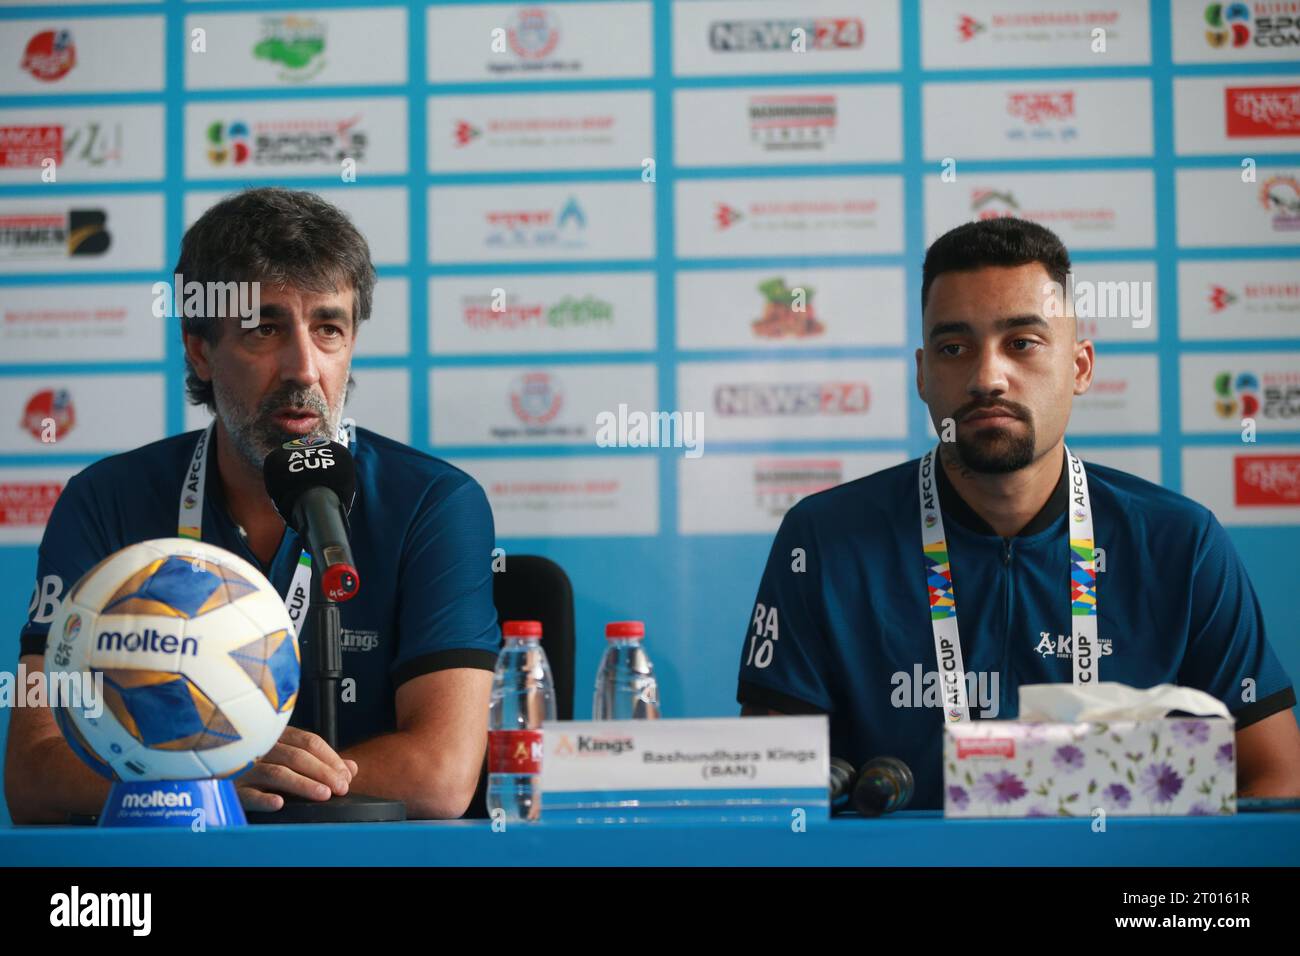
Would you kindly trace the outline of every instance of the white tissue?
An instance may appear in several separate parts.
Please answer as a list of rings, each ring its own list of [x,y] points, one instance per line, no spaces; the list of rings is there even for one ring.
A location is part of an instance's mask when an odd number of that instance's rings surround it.
[[[1019,720],[1073,723],[1092,721],[1142,720],[1164,718],[1170,711],[1180,711],[1191,714],[1231,718],[1230,713],[1220,700],[1200,690],[1169,684],[1157,685],[1147,689],[1139,689],[1117,682],[1099,682],[1085,685],[1062,683],[1024,685],[1019,688]]]

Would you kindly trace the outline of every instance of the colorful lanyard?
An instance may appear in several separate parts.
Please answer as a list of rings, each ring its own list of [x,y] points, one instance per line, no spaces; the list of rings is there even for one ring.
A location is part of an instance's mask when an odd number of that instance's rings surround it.
[[[921,528],[933,636],[940,677],[946,720],[953,723],[970,720],[965,672],[960,643],[955,593],[938,492],[936,473],[938,448],[930,450],[920,461],[918,480]],[[1071,591],[1073,682],[1078,685],[1098,681],[1097,646],[1097,604],[1092,513],[1084,465],[1065,448],[1069,471]]]
[[[207,453],[215,425],[215,419],[198,438],[181,492],[178,513],[178,535],[183,538],[201,541],[204,496],[206,480]],[[304,620],[310,606],[311,556],[304,548],[300,554],[288,592],[284,602],[296,632],[301,633],[300,621]],[[341,423],[336,439],[341,444],[350,445],[351,430]]]

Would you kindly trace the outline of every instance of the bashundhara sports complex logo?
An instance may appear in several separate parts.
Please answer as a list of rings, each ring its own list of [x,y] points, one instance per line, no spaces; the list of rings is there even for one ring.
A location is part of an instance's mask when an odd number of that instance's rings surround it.
[[[1214,377],[1215,409],[1222,418],[1253,418],[1258,413],[1260,406],[1259,394],[1260,384],[1258,376],[1251,372],[1222,372]]]
[[[1207,27],[1205,35],[1207,43],[1213,48],[1238,47],[1246,46],[1250,42],[1252,31],[1250,10],[1245,3],[1237,2],[1229,4],[1211,3],[1205,8],[1204,17]]]
[[[208,145],[208,158],[213,165],[241,165],[247,162],[250,156],[249,138],[250,132],[248,125],[240,120],[228,124],[218,121],[209,125],[206,134]]]

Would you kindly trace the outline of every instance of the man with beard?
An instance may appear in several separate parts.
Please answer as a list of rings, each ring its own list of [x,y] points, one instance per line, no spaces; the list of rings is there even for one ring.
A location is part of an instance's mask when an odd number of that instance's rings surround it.
[[[1069,254],[1053,232],[1029,221],[1003,218],[964,224],[934,241],[925,258],[921,295],[923,346],[916,351],[917,386],[941,441],[924,457],[805,498],[786,514],[773,544],[742,648],[738,695],[744,715],[825,713],[830,718],[831,752],[858,766],[876,755],[902,758],[915,772],[914,807],[942,806],[941,732],[945,721],[1015,717],[1023,683],[1112,681],[1143,688],[1166,682],[1198,688],[1220,699],[1235,717],[1239,789],[1243,795],[1286,796],[1300,794],[1300,732],[1292,712],[1296,695],[1265,636],[1262,613],[1241,561],[1215,516],[1191,500],[1119,470],[1080,461],[1063,441],[1074,395],[1086,393],[1094,373],[1094,343],[1080,340],[1067,288]]]
[[[261,468],[268,453],[292,438],[338,438],[359,325],[370,316],[375,277],[367,243],[344,214],[312,193],[253,188],[226,199],[209,209],[185,234],[176,271],[187,283],[259,283],[259,317],[183,315],[188,398],[215,413],[213,425],[102,460],[69,481],[55,506],[39,550],[36,593],[21,638],[21,659],[29,672],[41,670],[49,624],[62,594],[99,560],[134,542],[183,535],[222,547],[257,565],[284,597],[306,582],[298,571],[304,543],[281,519],[266,492]],[[300,705],[277,745],[235,782],[245,808],[276,812],[287,794],[319,802],[350,791],[403,800],[409,817],[457,817],[464,813],[476,789],[485,751],[489,693],[499,634],[492,596],[493,521],[485,495],[475,480],[449,464],[360,427],[350,439],[358,477],[350,521],[352,553],[363,584],[357,596],[341,605],[343,675],[351,692],[338,707],[339,752],[302,726],[314,708]],[[64,822],[70,814],[98,813],[109,786],[73,754],[47,709],[24,708],[12,714],[5,767],[6,797],[14,822]]]

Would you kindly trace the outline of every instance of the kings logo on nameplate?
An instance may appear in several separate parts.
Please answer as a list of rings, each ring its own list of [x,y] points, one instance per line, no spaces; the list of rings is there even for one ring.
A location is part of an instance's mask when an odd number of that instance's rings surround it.
[[[784,822],[800,819],[797,811],[804,810],[803,820],[827,817],[829,767],[828,724],[825,715],[769,718],[757,721],[738,718],[678,719],[626,721],[553,722],[545,724],[542,775],[544,817],[588,821],[616,818],[636,822],[704,816],[711,820],[739,819]]]

